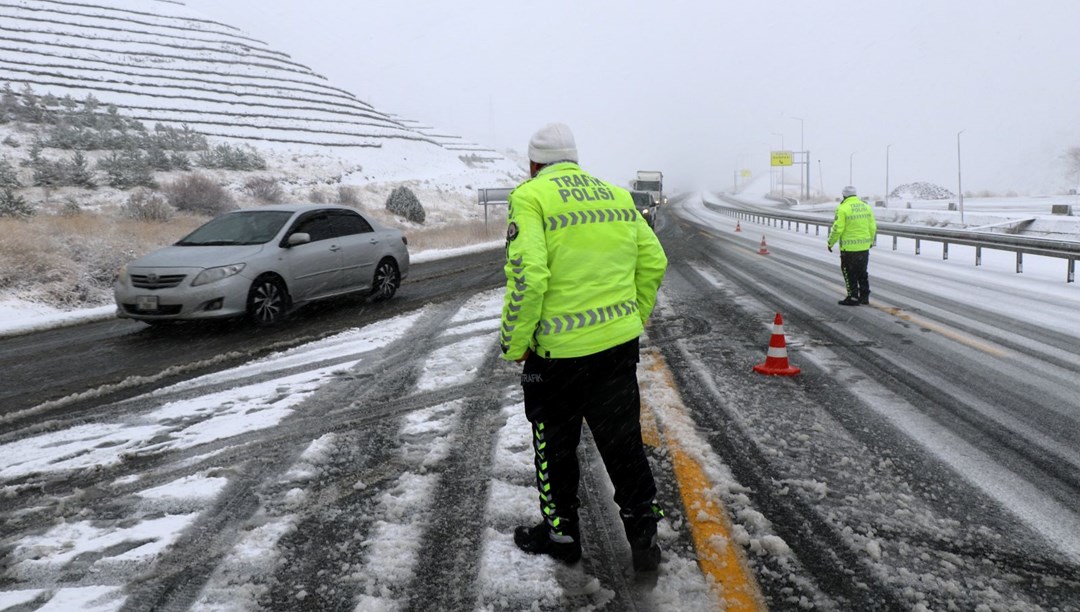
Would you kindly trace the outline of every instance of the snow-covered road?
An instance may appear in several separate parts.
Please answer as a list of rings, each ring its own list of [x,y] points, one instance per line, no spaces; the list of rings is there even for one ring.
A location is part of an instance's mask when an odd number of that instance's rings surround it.
[[[774,609],[979,609],[1080,609],[1073,509],[1055,510],[1051,493],[1003,467],[975,443],[913,408],[911,399],[851,368],[849,351],[876,345],[860,356],[898,352],[884,338],[837,343],[835,332],[873,324],[900,326],[895,343],[934,356],[939,344],[964,344],[946,334],[938,313],[906,310],[904,300],[939,294],[1043,329],[1043,334],[1076,336],[1077,287],[1065,285],[1056,271],[1029,264],[1021,278],[989,261],[977,270],[955,252],[948,263],[877,249],[870,269],[880,284],[873,309],[831,309],[841,281],[820,238],[758,226],[732,237],[728,219],[692,199],[671,207],[658,230],[674,260],[642,350],[643,429],[668,515],[659,532],[665,555],[657,576],[633,576],[605,474],[591,445],[584,445],[585,560],[571,567],[520,553],[511,541],[513,526],[537,520],[531,450],[515,367],[497,358],[496,340],[501,289],[438,301],[385,320],[81,413],[50,412],[0,436],[0,500],[4,557],[0,608],[52,610],[378,610],[423,609],[502,610],[706,610],[765,604]],[[796,380],[759,377],[748,368],[763,359],[776,309],[785,309],[789,351],[805,372]],[[1016,370],[1013,359],[970,351],[998,376]],[[752,267],[762,232],[773,251],[767,264],[787,272]],[[760,273],[784,282],[749,292],[739,279]],[[1062,424],[1080,420],[1076,404],[1058,407]],[[973,339],[992,332],[977,329],[964,332]],[[994,405],[999,422],[1011,407]],[[1032,313],[1031,294],[1043,308]]]
[[[517,609],[537,603],[542,610],[630,596],[604,592],[596,578],[520,554],[509,537],[514,525],[534,522],[537,509],[532,481],[532,452],[512,366],[493,359],[502,291],[493,291],[459,304],[435,306],[134,398],[95,414],[57,418],[44,431],[12,436],[0,447],[8,552],[6,575],[13,585],[0,593],[0,605],[48,601],[46,609],[158,609],[162,605],[225,610],[348,607],[364,610],[407,608],[428,557],[466,552],[432,550],[430,528],[435,518],[452,509],[438,507],[451,457],[474,444],[494,450],[486,465],[457,465],[471,480],[490,471],[491,477],[475,487],[487,500],[473,500],[480,517],[453,515],[480,535],[474,567],[448,567],[448,574],[472,575],[476,582],[460,593],[437,581],[429,590],[460,598],[471,593],[467,608]],[[671,543],[664,562],[671,579],[655,585],[640,603],[648,609],[712,607],[714,600],[691,552],[676,543],[679,537],[670,527],[661,534]],[[297,555],[295,540],[308,538],[318,550]],[[311,575],[291,573],[296,566],[311,567]],[[192,583],[191,574],[205,574],[205,584]],[[464,424],[485,424],[479,433]],[[338,537],[323,540],[328,529]]]

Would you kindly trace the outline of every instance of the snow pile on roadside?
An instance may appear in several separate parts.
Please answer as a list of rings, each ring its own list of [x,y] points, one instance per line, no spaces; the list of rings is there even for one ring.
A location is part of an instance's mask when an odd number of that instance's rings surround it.
[[[911,200],[939,200],[955,197],[955,194],[947,189],[934,184],[923,182],[914,182],[896,187],[890,194],[890,198],[906,199]]]

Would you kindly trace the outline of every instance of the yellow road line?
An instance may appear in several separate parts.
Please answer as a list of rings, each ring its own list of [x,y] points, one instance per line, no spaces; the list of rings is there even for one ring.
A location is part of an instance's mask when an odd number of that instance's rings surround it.
[[[1008,353],[1001,349],[974,339],[961,333],[919,317],[905,311],[897,307],[882,307],[880,309],[901,319],[940,334],[950,339],[965,345],[998,357],[1005,357]]]
[[[764,599],[742,552],[732,537],[732,526],[721,500],[709,493],[713,487],[701,465],[690,455],[684,451],[675,437],[669,435],[664,438],[673,463],[674,475],[678,483],[700,568],[707,577],[711,588],[724,603],[723,609],[732,612],[755,612],[767,610]],[[642,436],[644,443],[659,448],[660,434],[653,408],[643,401],[642,420]],[[659,352],[651,352],[655,359],[648,369],[662,378],[664,385],[674,393],[676,388],[672,377]],[[676,402],[668,409],[685,411],[680,402]]]
[[[654,414],[647,405],[643,404],[643,408],[640,414],[642,440],[645,445],[654,448],[660,448],[660,440],[658,428]]]

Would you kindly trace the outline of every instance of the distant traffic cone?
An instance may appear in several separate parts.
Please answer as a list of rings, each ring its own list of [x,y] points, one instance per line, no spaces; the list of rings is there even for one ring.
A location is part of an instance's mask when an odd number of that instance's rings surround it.
[[[737,221],[737,223],[736,227],[734,231],[737,232],[742,232],[739,221]]]
[[[802,370],[789,364],[781,314],[776,313],[766,359],[764,363],[753,366],[753,370],[761,374],[783,376],[792,376],[797,374]]]
[[[766,244],[765,236],[763,235],[761,241],[759,250],[759,254],[765,255],[769,255]]]

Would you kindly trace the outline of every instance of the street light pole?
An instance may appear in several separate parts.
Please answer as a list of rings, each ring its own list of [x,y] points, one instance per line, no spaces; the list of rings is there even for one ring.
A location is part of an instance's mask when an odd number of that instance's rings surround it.
[[[961,171],[961,159],[960,136],[965,130],[960,130],[957,134],[957,146],[958,168],[958,194],[959,210],[961,218],[961,224],[964,225],[964,216],[963,197]]]
[[[805,167],[805,171],[800,173],[800,197],[808,199],[809,183],[809,163],[808,156],[805,149],[804,136],[804,120],[799,117],[791,117],[800,122],[800,149]],[[804,182],[804,176],[806,180]]]
[[[853,158],[856,152],[852,152],[849,157],[849,180],[848,185],[853,185]]]
[[[886,162],[885,185],[885,207],[888,208],[889,204],[889,150],[892,146],[890,143],[886,148]]]

